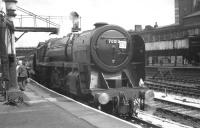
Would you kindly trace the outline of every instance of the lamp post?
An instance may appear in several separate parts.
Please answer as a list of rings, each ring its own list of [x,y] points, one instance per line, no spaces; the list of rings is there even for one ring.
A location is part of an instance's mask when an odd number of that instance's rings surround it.
[[[5,42],[6,43],[7,43],[8,60],[9,62],[9,77],[10,75],[8,91],[7,95],[8,99],[7,97],[8,102],[15,102],[22,98],[21,97],[21,92],[18,87],[16,73],[16,53],[14,45],[15,43],[14,27],[13,23],[13,19],[14,19],[16,15],[15,10],[16,12],[16,6],[17,0],[4,0],[6,4],[7,20],[8,23],[10,27],[7,29],[6,34],[8,38]]]
[[[6,8],[8,19],[11,21],[13,21],[13,17],[14,19],[16,15],[15,10],[16,12],[16,6],[17,0],[5,0],[6,4]]]
[[[5,2],[1,0],[0,1],[0,55],[1,65],[2,73],[1,80],[5,79],[9,80],[10,76],[9,78],[9,66],[8,57],[7,48],[5,40],[6,23],[6,9]],[[8,83],[6,83],[7,88],[8,87]]]

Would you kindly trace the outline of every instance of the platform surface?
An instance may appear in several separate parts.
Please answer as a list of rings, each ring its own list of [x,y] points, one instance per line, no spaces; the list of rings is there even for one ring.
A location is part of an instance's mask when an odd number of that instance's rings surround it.
[[[3,102],[0,102],[0,128],[139,128],[140,126],[123,121],[107,114],[105,114],[94,109],[78,103],[70,99],[54,93],[43,88],[31,82],[27,84],[26,89],[23,93],[24,93],[24,103],[18,104],[17,106],[7,105]]]

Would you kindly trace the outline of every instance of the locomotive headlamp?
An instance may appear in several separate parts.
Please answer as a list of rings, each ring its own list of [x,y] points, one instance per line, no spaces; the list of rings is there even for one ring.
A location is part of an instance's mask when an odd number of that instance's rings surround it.
[[[145,92],[145,102],[149,102],[153,101],[154,97],[154,92],[151,90],[149,90]]]
[[[110,99],[109,95],[107,93],[104,93],[100,94],[100,96],[98,98],[99,103],[103,105],[108,103]]]

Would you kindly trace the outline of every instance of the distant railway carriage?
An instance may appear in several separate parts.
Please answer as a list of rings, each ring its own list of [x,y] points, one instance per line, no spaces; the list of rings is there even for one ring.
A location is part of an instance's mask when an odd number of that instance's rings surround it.
[[[137,35],[131,36],[122,28],[118,26],[105,24],[96,24],[96,28],[92,30],[89,30],[79,34],[72,33],[62,38],[51,39],[43,43],[40,43],[37,48],[33,63],[37,78],[47,86],[54,89],[61,90],[65,93],[68,93],[74,96],[81,97],[91,103],[95,106],[104,110],[121,115],[132,115],[139,105],[142,109],[144,106],[145,95],[150,99],[153,97],[153,93],[143,86],[143,81],[145,77],[144,66],[144,42],[141,37]]]

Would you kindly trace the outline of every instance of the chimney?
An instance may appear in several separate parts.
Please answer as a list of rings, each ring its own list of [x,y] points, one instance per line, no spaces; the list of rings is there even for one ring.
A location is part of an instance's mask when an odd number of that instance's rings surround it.
[[[135,31],[138,32],[142,31],[142,25],[135,25]]]
[[[95,28],[101,27],[107,25],[108,25],[108,23],[102,22],[98,22],[94,24]]]

